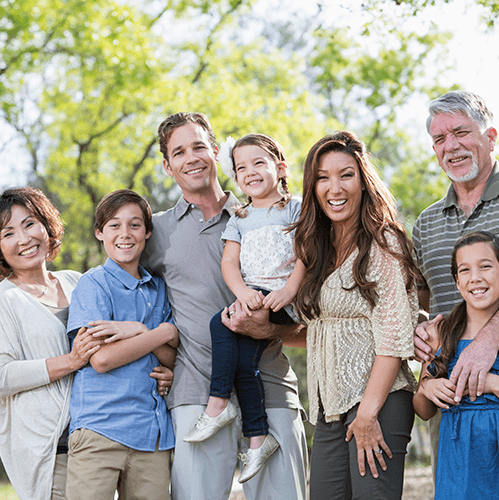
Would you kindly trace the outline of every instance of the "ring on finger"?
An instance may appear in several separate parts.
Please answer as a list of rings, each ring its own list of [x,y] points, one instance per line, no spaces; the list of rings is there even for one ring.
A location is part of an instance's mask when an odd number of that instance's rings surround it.
[[[234,310],[229,310],[228,313],[229,318],[233,313],[234,315],[236,311]]]
[[[382,454],[383,452],[383,450],[381,449],[377,449],[379,450],[374,450],[374,453],[377,454]]]

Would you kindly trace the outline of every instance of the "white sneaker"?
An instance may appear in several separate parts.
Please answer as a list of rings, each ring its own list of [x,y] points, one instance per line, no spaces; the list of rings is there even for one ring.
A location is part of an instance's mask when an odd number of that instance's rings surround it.
[[[182,441],[189,443],[201,442],[207,439],[216,433],[224,426],[233,421],[237,416],[237,409],[229,400],[227,405],[219,415],[215,417],[210,417],[204,412],[200,415],[192,428],[187,432]]]
[[[239,457],[244,465],[240,476],[238,480],[240,483],[244,483],[256,475],[261,469],[270,456],[276,451],[279,446],[279,444],[271,434],[268,434],[260,447],[256,449],[248,449],[247,454],[240,454]]]

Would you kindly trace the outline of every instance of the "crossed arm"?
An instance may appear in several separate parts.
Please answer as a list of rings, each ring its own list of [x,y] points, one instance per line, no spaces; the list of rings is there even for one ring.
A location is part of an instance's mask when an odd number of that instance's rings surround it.
[[[178,341],[178,330],[173,324],[165,322],[150,331],[143,323],[135,322],[105,321],[96,321],[88,324],[92,327],[88,331],[96,338],[105,339],[98,352],[91,356],[90,361],[93,368],[100,373],[104,373],[108,371],[130,363],[151,352],[157,357],[161,364],[171,369],[174,363]]]

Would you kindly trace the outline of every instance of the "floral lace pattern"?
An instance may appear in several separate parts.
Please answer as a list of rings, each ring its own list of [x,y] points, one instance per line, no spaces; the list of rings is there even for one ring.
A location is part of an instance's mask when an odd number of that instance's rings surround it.
[[[321,290],[321,317],[308,322],[307,339],[307,372],[310,407],[310,420],[314,425],[317,420],[319,394],[325,413],[326,421],[334,420],[360,402],[365,391],[376,355],[392,356],[407,359],[413,355],[413,334],[418,318],[418,301],[415,286],[407,293],[405,285],[405,273],[400,262],[375,243],[371,249],[367,280],[377,282],[378,302],[373,309],[361,295],[358,287],[346,290],[354,285],[352,266],[358,251],[354,251],[343,264],[328,277]],[[391,390],[414,389],[417,381],[404,360]],[[395,236],[387,233],[387,242],[394,249],[399,245]]]
[[[241,272],[244,282],[251,287],[258,287],[270,290],[277,290],[283,288],[293,269],[296,261],[293,243],[293,233],[284,233],[285,225],[268,225],[248,232],[242,237],[241,244],[240,260]]]

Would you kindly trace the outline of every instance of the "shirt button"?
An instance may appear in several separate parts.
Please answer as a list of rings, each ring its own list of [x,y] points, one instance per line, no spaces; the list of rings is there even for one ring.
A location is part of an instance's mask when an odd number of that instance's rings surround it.
[[[149,308],[151,305],[151,303],[149,301],[148,304]]]
[[[201,218],[200,220],[199,218],[199,222],[201,222],[201,223],[205,221]]]

